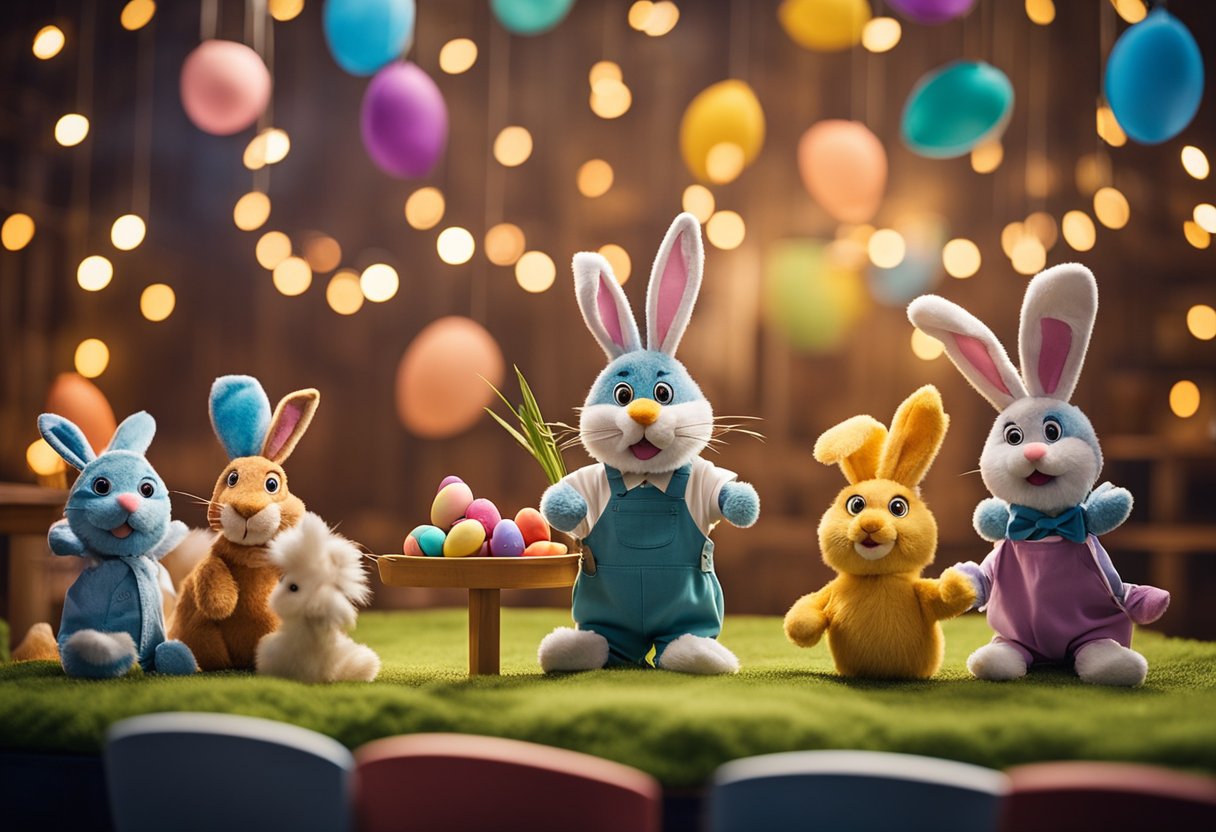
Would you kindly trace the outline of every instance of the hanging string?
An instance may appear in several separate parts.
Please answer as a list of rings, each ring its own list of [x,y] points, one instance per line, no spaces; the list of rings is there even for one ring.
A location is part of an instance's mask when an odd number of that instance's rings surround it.
[[[96,24],[96,0],[88,0],[81,7],[80,45],[78,56],[77,103],[78,112],[93,120],[93,89]],[[75,151],[71,188],[72,219],[71,224],[73,235],[78,242],[87,245],[91,200],[91,177],[94,141],[87,141]]]
[[[256,127],[257,135],[274,123],[274,49],[273,26],[270,22],[267,4],[267,0],[248,0],[246,7],[246,36],[251,38],[254,50],[261,56],[271,78],[272,92],[266,108],[259,118]],[[253,173],[253,189],[268,195],[270,183],[270,165],[264,165]]]
[[[1041,106],[1029,106],[1027,120],[1027,142],[1025,176],[1025,189],[1028,199],[1028,206],[1038,210],[1043,208],[1050,183],[1039,183],[1043,188],[1031,187],[1036,161],[1042,171],[1047,171],[1047,105],[1045,99]],[[1039,102],[1046,75],[1050,49],[1043,49],[1043,40],[1049,36],[1049,28],[1030,23],[1029,48],[1030,58],[1029,63],[1027,99],[1031,102]]]
[[[749,23],[746,0],[732,0],[729,15],[730,22],[729,61],[728,68],[730,77],[747,81],[748,72],[750,41]]]
[[[486,232],[505,217],[505,186],[506,172],[493,158],[494,141],[499,130],[506,124],[509,113],[510,35],[491,18],[489,22],[488,51],[487,62],[488,68],[485,170],[485,228]],[[483,251],[482,268],[478,270],[470,286],[470,307],[472,319],[485,324],[487,305],[488,259]]]
[[[153,30],[155,26],[155,17],[139,31],[137,50],[137,92],[132,191],[132,210],[147,222],[150,216],[153,114],[155,77],[155,54]]]
[[[1106,105],[1102,89],[1102,82],[1106,62],[1113,46],[1115,29],[1115,12],[1112,4],[1104,3],[1100,6],[1099,19],[1098,89],[1095,101],[1095,119],[1098,109]],[[1095,128],[1095,157],[1097,161],[1102,185],[1111,185],[1113,180],[1109,151],[1105,142]]]
[[[200,8],[200,40],[206,41],[217,37],[220,23],[220,10],[218,0],[202,0]]]

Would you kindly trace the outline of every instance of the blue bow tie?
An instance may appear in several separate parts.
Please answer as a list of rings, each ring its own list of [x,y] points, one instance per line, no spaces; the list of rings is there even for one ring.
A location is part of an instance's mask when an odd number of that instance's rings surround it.
[[[1010,506],[1010,514],[1006,535],[1011,540],[1037,540],[1053,535],[1058,535],[1070,541],[1079,543],[1085,541],[1087,534],[1087,528],[1082,506],[1074,506],[1055,516],[1048,515],[1032,508],[1015,504]]]

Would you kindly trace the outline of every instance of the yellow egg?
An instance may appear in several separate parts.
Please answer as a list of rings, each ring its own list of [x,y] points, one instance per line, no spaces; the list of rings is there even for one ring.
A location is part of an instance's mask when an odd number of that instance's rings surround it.
[[[443,544],[443,556],[448,557],[466,557],[477,554],[485,540],[485,528],[478,520],[467,519],[459,522],[450,530]]]
[[[682,154],[691,173],[701,181],[722,184],[733,180],[760,152],[765,138],[765,116],[759,101],[751,87],[743,81],[730,79],[706,88],[694,98],[685,111],[680,125],[680,143]],[[711,171],[711,155],[715,164]]]

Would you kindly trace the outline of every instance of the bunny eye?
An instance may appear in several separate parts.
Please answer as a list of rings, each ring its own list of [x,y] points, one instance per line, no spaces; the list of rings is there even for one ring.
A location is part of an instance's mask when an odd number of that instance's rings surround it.
[[[655,385],[654,392],[654,400],[663,405],[669,404],[674,399],[674,392],[672,387],[666,382],[660,382]]]
[[[111,483],[106,477],[98,477],[93,481],[92,488],[97,495],[104,496],[110,493],[111,489]]]
[[[289,585],[289,591],[293,592],[297,592],[299,588],[297,584],[293,583]]]
[[[634,399],[634,390],[628,383],[622,382],[614,386],[613,398],[619,405],[624,406],[629,404]]]
[[[268,493],[273,494],[278,492],[280,487],[280,481],[277,475],[272,474],[267,477],[265,484],[265,489]]]
[[[149,481],[143,481],[139,486],[139,493],[146,498],[151,498],[155,492],[155,487],[153,483]]]
[[[896,517],[903,517],[907,515],[909,510],[908,502],[903,497],[894,497],[888,505],[888,509],[891,514]]]
[[[1044,437],[1050,442],[1055,442],[1062,436],[1062,429],[1058,421],[1054,419],[1049,419],[1044,422]]]
[[[861,513],[866,507],[866,501],[861,495],[853,495],[846,502],[846,509],[850,514],[855,516]]]
[[[233,470],[228,474],[226,482],[228,487],[234,487],[237,483],[239,479],[239,475],[237,471]]]
[[[1024,436],[1022,430],[1015,425],[1008,425],[1004,431],[1004,438],[1007,444],[1012,445],[1019,445],[1023,442]]]

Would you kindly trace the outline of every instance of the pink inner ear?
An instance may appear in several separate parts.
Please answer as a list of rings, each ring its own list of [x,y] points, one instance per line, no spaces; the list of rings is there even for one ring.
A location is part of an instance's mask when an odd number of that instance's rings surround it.
[[[1066,323],[1058,319],[1044,317],[1041,321],[1041,345],[1038,366],[1038,372],[1041,386],[1045,393],[1054,394],[1057,388],[1071,349],[1072,339],[1072,328]]]
[[[293,403],[288,403],[284,407],[280,418],[274,425],[265,445],[265,456],[270,459],[275,459],[292,435],[300,422],[303,413],[300,407]]]
[[[656,319],[658,330],[658,339],[651,347],[660,347],[666,340],[669,331],[682,302],[688,280],[688,271],[684,248],[684,233],[680,232],[674,241],[668,258],[660,278]]]
[[[997,368],[984,343],[979,339],[974,337],[955,333],[953,337],[957,346],[965,359],[976,369],[996,388],[1007,395],[1012,395],[999,373]]]
[[[599,279],[599,284],[597,294],[597,305],[601,322],[610,339],[621,348],[625,348],[618,308],[610,289],[606,284],[609,277],[601,272]]]

